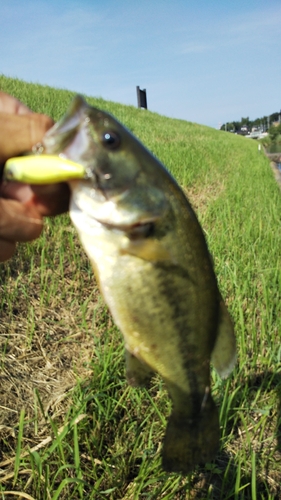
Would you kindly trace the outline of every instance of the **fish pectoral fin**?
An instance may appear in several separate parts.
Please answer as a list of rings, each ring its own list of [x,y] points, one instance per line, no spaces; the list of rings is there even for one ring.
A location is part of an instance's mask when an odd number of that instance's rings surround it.
[[[193,470],[196,465],[202,465],[214,459],[219,447],[220,432],[218,411],[210,394],[207,402],[196,415],[191,415],[192,405],[192,398],[183,402],[187,410],[178,412],[174,407],[169,419],[163,444],[162,455],[162,464],[164,469],[168,472],[179,472],[187,474]]]
[[[130,385],[134,387],[138,386],[147,387],[149,384],[152,377],[154,373],[147,364],[141,361],[134,355],[126,349],[125,351],[126,367],[126,374],[127,380]]]
[[[236,341],[234,333],[234,329],[232,321],[229,313],[225,304],[222,298],[220,302],[218,329],[216,341],[211,357],[211,361],[218,374],[223,378],[227,377],[233,369],[236,362]]]
[[[129,240],[126,244],[121,247],[120,252],[121,255],[130,254],[145,260],[153,262],[166,261],[174,261],[169,251],[157,240],[148,238],[149,239],[133,240]]]

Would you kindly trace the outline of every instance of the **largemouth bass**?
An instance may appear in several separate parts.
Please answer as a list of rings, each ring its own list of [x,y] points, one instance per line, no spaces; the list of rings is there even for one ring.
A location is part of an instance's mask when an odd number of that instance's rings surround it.
[[[46,154],[60,155],[85,167],[85,179],[69,181],[72,191],[70,215],[94,269],[102,294],[125,341],[127,379],[131,385],[147,385],[155,371],[163,377],[173,404],[162,448],[162,462],[164,470],[188,473],[198,464],[203,464],[213,459],[218,449],[220,433],[218,411],[211,395],[210,382],[210,361],[222,377],[229,375],[235,361],[235,339],[231,319],[220,294],[211,259],[202,229],[188,200],[174,179],[160,162],[120,123],[109,114],[88,105],[81,96],[76,96],[67,113],[46,135],[43,142]]]

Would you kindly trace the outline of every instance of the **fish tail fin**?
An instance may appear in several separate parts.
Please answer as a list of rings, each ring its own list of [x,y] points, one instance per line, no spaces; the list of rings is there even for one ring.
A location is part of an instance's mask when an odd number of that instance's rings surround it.
[[[171,414],[168,423],[164,440],[162,452],[162,464],[164,469],[168,472],[175,472],[188,473],[192,471],[196,465],[204,464],[214,459],[219,446],[220,433],[218,412],[214,402],[210,395],[208,397],[208,404],[203,407],[198,415],[194,415],[179,413],[174,409]]]

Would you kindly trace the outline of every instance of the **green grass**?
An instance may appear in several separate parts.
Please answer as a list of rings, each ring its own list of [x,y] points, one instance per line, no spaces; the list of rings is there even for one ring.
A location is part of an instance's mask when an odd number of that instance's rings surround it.
[[[88,97],[89,102],[112,113],[135,133],[171,171],[190,198],[195,207],[207,237],[221,289],[234,319],[237,338],[238,362],[232,375],[224,382],[213,372],[213,395],[220,409],[221,447],[216,460],[186,477],[162,472],[160,461],[160,446],[170,408],[170,401],[161,380],[156,377],[150,390],[129,388],[125,382],[122,339],[100,297],[94,277],[67,215],[47,220],[43,234],[34,244],[20,245],[14,258],[0,267],[1,286],[0,429],[0,499],[14,496],[39,500],[72,499],[133,499],[271,500],[281,498],[281,347],[280,343],[281,311],[280,221],[281,196],[267,159],[258,149],[256,142],[199,125]],[[0,89],[15,95],[34,110],[47,113],[57,120],[65,111],[74,93],[31,84],[0,76]]]

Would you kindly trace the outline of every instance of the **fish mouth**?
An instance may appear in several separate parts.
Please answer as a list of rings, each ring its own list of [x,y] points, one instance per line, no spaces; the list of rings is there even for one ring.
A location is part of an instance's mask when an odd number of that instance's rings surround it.
[[[117,230],[122,232],[126,234],[129,239],[134,241],[152,236],[153,236],[155,229],[155,221],[150,220],[148,221],[144,221],[138,222],[134,224],[128,225],[114,225],[110,223],[101,222],[96,219],[102,225],[109,230]]]
[[[166,198],[160,190],[153,186],[144,186],[134,189],[130,186],[118,193],[110,193],[96,188],[93,182],[85,180],[76,181],[69,181],[72,193],[72,201],[74,209],[83,213],[89,224],[93,225],[94,223],[103,225],[105,229],[120,231],[127,234],[133,239],[137,239],[143,237],[147,237],[152,234],[156,223],[159,219],[163,218],[169,209],[169,205]]]
[[[80,193],[78,190],[78,196],[74,191],[71,202],[70,212],[80,216],[81,221],[83,218],[83,226],[90,228],[102,226],[105,230],[125,233],[132,240],[136,240],[149,237],[154,233],[155,224],[158,218],[159,217],[145,217],[141,218],[131,213],[123,213],[121,218],[119,209],[112,201],[108,201],[102,204],[98,203],[94,204],[92,198],[88,206],[86,200],[80,197]]]

